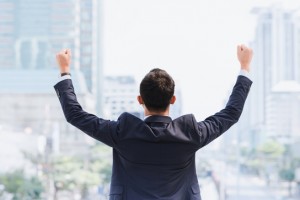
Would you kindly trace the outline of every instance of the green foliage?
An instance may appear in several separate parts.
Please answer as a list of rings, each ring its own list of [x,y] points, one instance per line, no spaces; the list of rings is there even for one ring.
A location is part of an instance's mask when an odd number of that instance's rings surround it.
[[[248,171],[252,173],[253,174],[254,174],[258,175],[261,169],[262,170],[264,168],[264,164],[262,163],[260,159],[249,159],[251,160],[247,160],[245,163],[246,168],[247,166]]]
[[[100,182],[100,178],[98,173],[94,171],[90,170],[89,163],[84,161],[83,159],[73,157],[65,156],[61,156],[56,158],[52,161],[52,167],[51,176],[52,176],[57,190],[67,190],[71,191],[75,189],[82,191],[91,186],[94,186],[99,184]]]
[[[99,171],[100,169],[100,173],[102,176],[102,182],[103,184],[107,184],[110,183],[111,179],[112,171],[112,167],[110,163],[104,163],[104,164],[100,166]]]
[[[109,184],[112,172],[111,157],[111,149],[107,147],[102,144],[98,144],[93,146],[85,157],[69,156],[60,155],[56,156],[52,155],[47,155],[47,157],[40,155],[33,155],[29,153],[24,152],[24,157],[30,161],[34,166],[42,166],[42,170],[44,178],[49,181],[54,183],[55,191],[55,197],[59,191],[68,191],[72,193],[80,191],[83,200],[87,194],[90,187]]]
[[[250,148],[246,147],[242,147],[241,146],[240,151],[241,156],[245,157],[250,156],[252,152]]]
[[[36,199],[40,199],[43,191],[44,190],[42,184],[38,179],[34,177],[30,178],[26,178],[24,175],[23,171],[19,170],[13,172],[5,174],[0,175],[0,181],[5,187],[5,191],[9,193],[13,194],[13,200],[17,200]]]
[[[277,142],[273,140],[270,140],[266,142],[265,143],[258,147],[258,152],[262,154],[266,157],[271,159],[275,159],[278,158],[283,155],[283,154],[285,150],[284,146]]]
[[[112,152],[110,148],[106,146],[101,143],[98,144],[92,147],[91,152],[91,161],[90,159],[91,164],[90,166],[91,170],[100,174],[102,184],[106,184],[110,183],[110,181],[112,173]]]
[[[247,170],[247,171],[255,174],[259,174],[265,176],[269,176],[272,171],[277,171],[282,161],[280,160],[283,158],[285,151],[285,147],[281,144],[278,142],[274,140],[269,140],[259,146],[255,149],[252,150],[246,149],[243,150],[242,155],[245,157],[247,157],[244,162],[244,166]]]
[[[300,168],[300,158],[294,158],[291,163],[291,165],[293,169]]]
[[[295,173],[293,169],[282,169],[279,171],[279,175],[282,180],[288,181],[290,182],[294,180],[295,178]]]

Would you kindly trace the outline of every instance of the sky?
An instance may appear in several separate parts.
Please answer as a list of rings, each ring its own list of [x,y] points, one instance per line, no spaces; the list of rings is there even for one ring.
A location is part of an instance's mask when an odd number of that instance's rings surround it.
[[[240,69],[236,54],[236,45],[241,44],[248,44],[255,38],[256,16],[250,12],[255,7],[262,7],[271,6],[276,4],[288,8],[300,8],[300,0],[285,0],[281,2],[272,0],[148,0],[104,0],[103,7],[103,58],[104,74],[109,75],[134,75],[139,83],[146,73],[156,67],[164,69],[173,77],[176,83],[176,89],[181,89],[182,97],[183,114],[194,113],[197,119],[201,120],[223,108],[228,98]]]

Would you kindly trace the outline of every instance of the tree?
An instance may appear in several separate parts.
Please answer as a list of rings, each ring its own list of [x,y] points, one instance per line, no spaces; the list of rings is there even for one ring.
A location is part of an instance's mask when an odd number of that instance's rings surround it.
[[[257,153],[255,157],[256,157],[257,162],[254,162],[259,170],[259,172],[265,176],[267,183],[268,184],[269,184],[271,179],[271,175],[277,174],[278,171],[280,167],[280,161],[285,152],[285,148],[283,145],[276,141],[272,139],[270,139],[258,147],[256,150]]]
[[[270,140],[266,142],[265,143],[258,147],[258,152],[259,152],[264,155],[264,157],[273,160],[271,159],[276,159],[282,156],[285,150],[284,146],[277,142],[273,140]]]
[[[4,190],[9,193],[13,194],[13,200],[41,199],[41,195],[44,190],[42,184],[36,177],[26,178],[22,170],[17,170],[10,173],[0,175],[0,181],[4,186]]]
[[[79,192],[81,196],[81,199],[85,199],[88,195],[88,190],[92,187],[101,185],[106,186],[110,181],[111,175],[112,173],[111,168],[111,150],[100,143],[93,146],[87,154],[86,156],[82,157],[75,156],[55,155],[48,155],[47,158],[37,154],[35,155],[28,153],[24,152],[24,157],[30,161],[36,168],[36,169],[41,171],[47,183],[49,188],[53,185],[54,187],[54,191],[53,198],[57,200],[59,192],[65,191],[69,192],[73,194]],[[41,168],[37,166],[43,166]]]
[[[101,183],[104,185],[109,184],[110,182],[111,177],[112,173],[112,159],[111,161],[112,156],[111,149],[101,143],[98,143],[92,147],[91,150],[91,155],[90,160],[91,164],[90,166],[91,170],[100,174],[101,178]]]
[[[57,191],[62,190],[67,190],[72,191],[79,190],[81,194],[81,198],[85,199],[88,194],[88,189],[93,186],[106,185],[110,182],[112,172],[111,157],[111,150],[103,144],[99,143],[93,146],[86,157],[62,156],[57,157],[52,159],[51,164],[52,168],[51,172]]]
[[[88,188],[99,184],[100,180],[99,173],[92,171],[88,168],[88,163],[85,167],[85,162],[81,158],[77,158],[68,156],[60,156],[55,158],[54,158],[51,164],[51,175],[53,179],[54,183],[55,190],[55,194],[54,198],[56,198],[57,192],[64,190],[69,191],[75,192],[76,191],[80,191],[81,197],[83,199],[85,199],[88,193]]]
[[[287,169],[282,169],[279,171],[279,175],[282,180],[287,181],[288,181],[289,185],[288,189],[289,195],[290,197],[291,195],[292,184],[291,186],[292,181],[294,181],[295,177],[295,173],[294,169],[289,168]]]

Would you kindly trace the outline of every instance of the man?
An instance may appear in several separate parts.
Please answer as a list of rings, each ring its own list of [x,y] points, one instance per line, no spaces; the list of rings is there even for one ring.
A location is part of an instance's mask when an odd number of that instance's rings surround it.
[[[252,50],[244,45],[237,47],[238,58],[241,65],[241,71],[228,102],[224,109],[201,122],[197,122],[193,115],[185,115],[173,120],[169,116],[169,106],[175,102],[174,89],[175,85],[173,80],[166,71],[159,69],[153,69],[145,76],[140,85],[140,95],[137,99],[144,109],[145,119],[142,120],[128,113],[124,113],[115,121],[108,121],[83,111],[76,98],[70,75],[70,68],[71,54],[70,50],[64,50],[60,52],[56,56],[60,69],[62,80],[54,86],[57,93],[67,121],[87,134],[113,148],[113,166],[110,193],[110,200],[150,200],[154,199],[167,200],[201,200],[195,167],[195,155],[196,151],[206,145],[226,131],[239,119],[252,82],[248,77],[252,55]]]

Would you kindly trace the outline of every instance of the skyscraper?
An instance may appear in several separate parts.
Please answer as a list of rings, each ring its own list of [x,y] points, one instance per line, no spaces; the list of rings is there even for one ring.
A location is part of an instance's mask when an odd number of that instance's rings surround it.
[[[98,63],[99,55],[97,54],[99,47],[98,43],[99,39],[99,16],[98,1],[94,0],[69,0],[65,1],[55,0],[0,0],[0,69],[11,69],[34,70],[48,69],[51,68],[56,69],[55,57],[54,56],[56,52],[64,48],[69,48],[73,51],[72,67],[82,70],[89,91],[94,93],[93,88],[96,81],[96,68],[100,67]]]
[[[253,9],[253,13],[257,15],[256,40],[255,38],[256,45],[255,49],[257,50],[258,59],[262,62],[258,64],[261,64],[265,69],[264,71],[266,87],[266,92],[269,92],[272,87],[276,84],[281,81],[288,80],[296,80],[296,72],[299,65],[299,60],[297,57],[299,54],[299,46],[295,44],[299,36],[297,33],[299,30],[299,20],[297,17],[297,11],[291,10],[285,10],[278,6],[274,6],[267,8],[257,8]]]
[[[10,69],[14,67],[15,65],[15,57],[14,48],[15,28],[14,24],[16,20],[15,13],[14,15],[15,6],[13,2],[9,1],[0,0],[0,68],[3,69]]]
[[[68,48],[72,49],[72,77],[78,96],[83,106],[90,112],[98,112],[93,109],[95,97],[102,90],[97,81],[102,81],[99,77],[102,73],[102,69],[99,63],[101,56],[99,40],[100,21],[99,4],[99,0],[0,0],[0,71],[2,83],[0,87],[0,93],[3,104],[3,108],[10,107],[0,117],[1,122],[9,125],[13,124],[13,127],[23,128],[30,127],[34,134],[43,134],[50,138],[53,130],[52,125],[57,124],[61,138],[61,147],[67,149],[74,146],[73,144],[85,146],[86,142],[81,138],[85,136],[66,123],[60,109],[59,103],[55,94],[53,88],[59,73],[55,59],[55,53],[61,49]],[[46,109],[49,116],[45,116]]]
[[[282,117],[288,119],[294,118],[292,116],[288,117],[288,112],[285,112],[284,116],[281,116],[283,108],[277,107],[280,105],[287,105],[282,103],[282,93],[275,92],[275,87],[282,84],[290,81],[299,82],[300,56],[300,44],[299,46],[300,26],[299,16],[297,10],[286,10],[276,4],[275,6],[263,8],[254,8],[252,12],[257,18],[257,24],[255,38],[251,45],[254,50],[255,54],[253,58],[253,67],[251,71],[254,83],[250,93],[247,105],[251,108],[244,113],[247,117],[243,120],[247,123],[247,130],[252,136],[254,132],[260,135],[260,141],[263,141],[265,137],[270,137],[275,136],[274,130],[279,128],[275,126],[274,119]],[[290,95],[295,95],[291,93],[288,92],[284,93],[285,99],[295,99]],[[294,108],[298,103],[293,103]],[[291,108],[284,106],[289,110]]]
[[[278,141],[282,141],[291,140],[300,142],[300,122],[299,124],[300,118],[300,84],[295,81],[282,81],[275,85],[272,89],[272,94],[268,95],[266,104],[267,108],[266,123],[267,132],[268,136],[272,137],[276,137]]]
[[[95,94],[102,91],[97,90],[99,84],[101,84],[102,77],[101,56],[101,47],[100,40],[101,36],[100,32],[101,22],[101,1],[97,0],[80,0],[80,45],[79,61],[80,69],[83,73],[85,77],[89,91]]]
[[[120,115],[124,112],[128,112],[133,114],[139,118],[143,119],[143,110],[137,101],[138,90],[138,86],[133,76],[109,76],[105,78],[104,84],[106,85],[104,92],[104,117],[113,120],[117,120]]]

